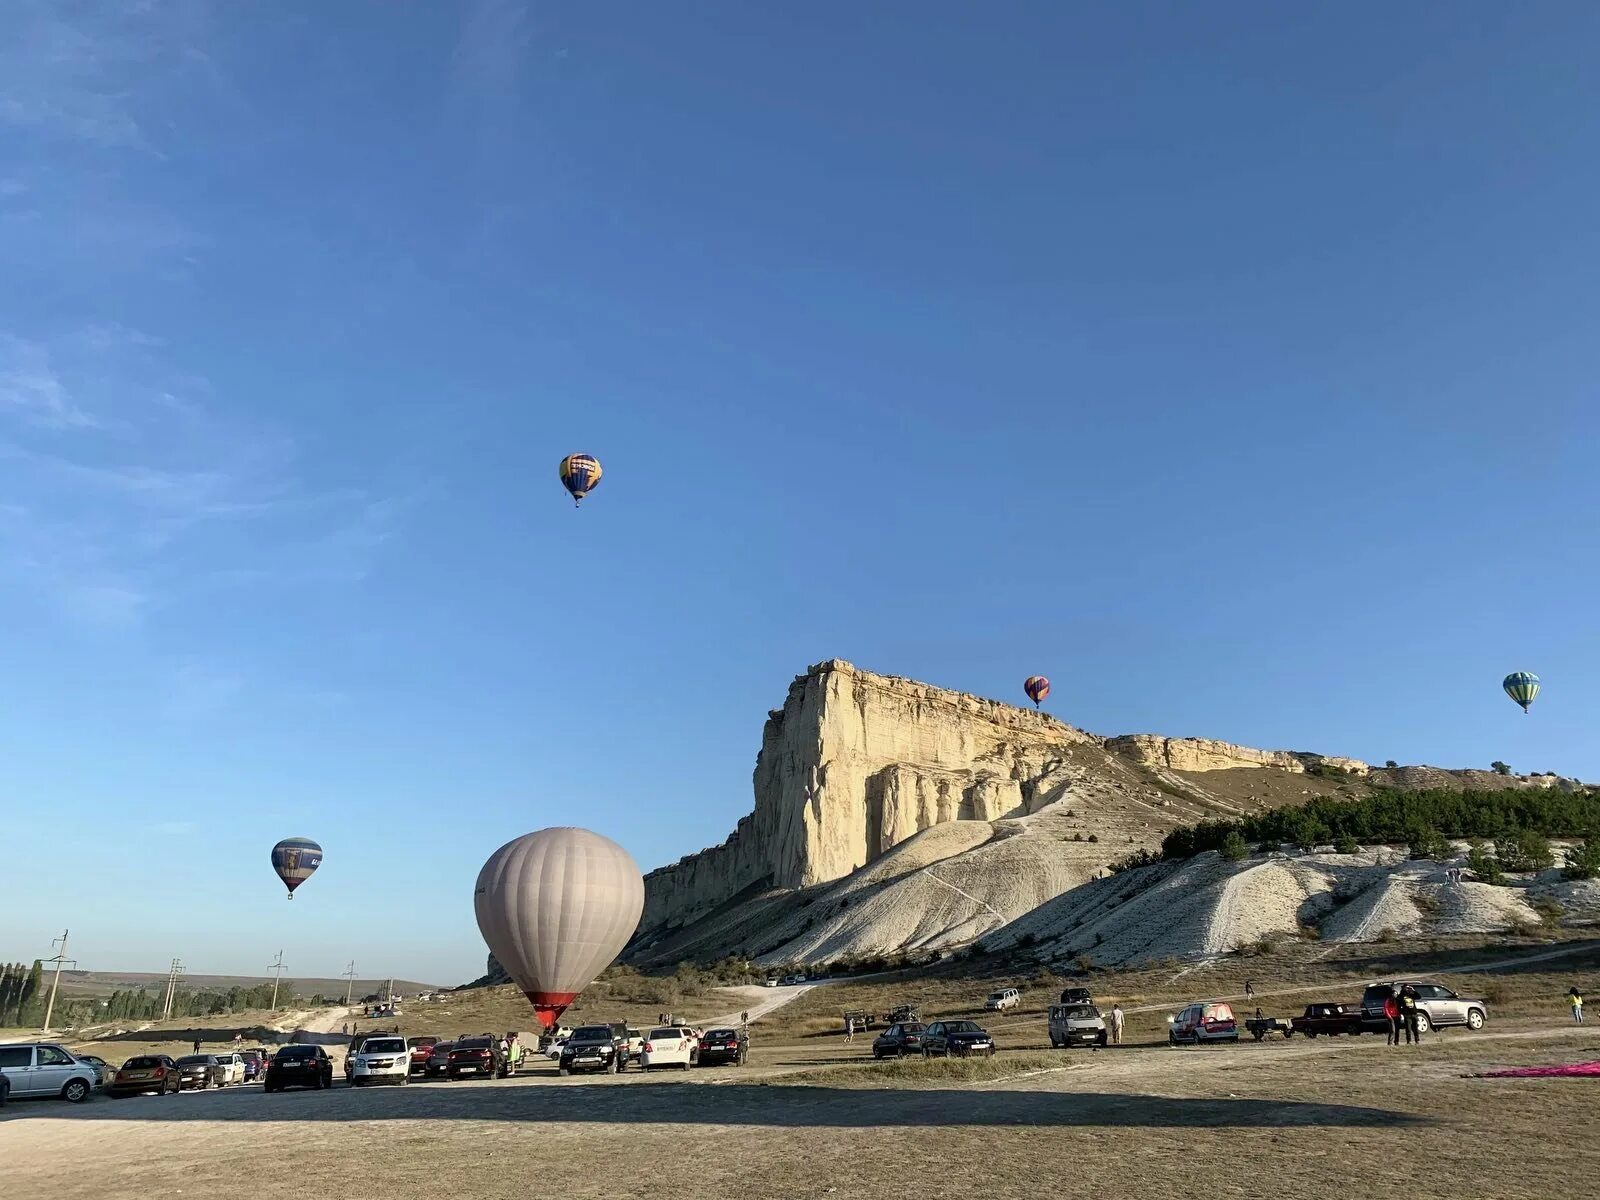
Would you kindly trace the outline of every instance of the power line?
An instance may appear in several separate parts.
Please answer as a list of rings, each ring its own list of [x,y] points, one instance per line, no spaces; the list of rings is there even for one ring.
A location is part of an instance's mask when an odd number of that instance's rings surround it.
[[[351,960],[343,974],[347,979],[347,986],[345,1004],[346,1009],[349,1009],[351,1002],[351,997],[356,971],[356,965],[354,960]]]
[[[175,957],[171,962],[169,972],[162,1016],[163,1021],[170,1017],[174,1003],[176,987],[186,969],[179,959]]]

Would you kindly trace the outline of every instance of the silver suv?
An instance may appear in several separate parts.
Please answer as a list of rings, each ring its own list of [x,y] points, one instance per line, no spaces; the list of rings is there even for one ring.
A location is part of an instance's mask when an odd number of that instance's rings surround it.
[[[1487,1002],[1480,998],[1463,997],[1441,985],[1414,980],[1405,979],[1368,984],[1362,998],[1362,1019],[1365,1026],[1387,1027],[1387,1021],[1384,1015],[1384,1001],[1397,989],[1410,985],[1417,993],[1417,1024],[1419,1032],[1451,1025],[1464,1026],[1473,1031],[1481,1030],[1487,1019]]]
[[[62,1046],[51,1043],[14,1043],[0,1046],[0,1068],[10,1085],[10,1098],[15,1099],[57,1097],[76,1103],[87,1099],[100,1084],[99,1071],[93,1064],[81,1062]]]

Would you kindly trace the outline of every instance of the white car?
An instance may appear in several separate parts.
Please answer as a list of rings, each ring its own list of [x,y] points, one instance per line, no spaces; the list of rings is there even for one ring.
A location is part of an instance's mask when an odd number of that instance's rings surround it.
[[[245,1076],[245,1066],[241,1055],[235,1052],[230,1053],[217,1053],[213,1055],[221,1072],[216,1077],[218,1086],[243,1084]]]
[[[993,992],[987,997],[984,1008],[988,1011],[1003,1011],[1015,1006],[1020,1003],[1020,994],[1017,988],[1008,988]]]
[[[699,1055],[699,1043],[692,1031],[684,1027],[667,1026],[654,1028],[645,1037],[641,1057],[641,1068],[647,1072],[658,1067],[673,1066],[687,1069],[697,1064]]]
[[[408,1084],[410,1072],[410,1052],[403,1037],[396,1036],[368,1037],[362,1044],[352,1063],[351,1082],[356,1086],[378,1083]]]
[[[644,1038],[640,1030],[628,1026],[626,1033],[626,1038],[629,1057],[638,1062],[642,1053]]]

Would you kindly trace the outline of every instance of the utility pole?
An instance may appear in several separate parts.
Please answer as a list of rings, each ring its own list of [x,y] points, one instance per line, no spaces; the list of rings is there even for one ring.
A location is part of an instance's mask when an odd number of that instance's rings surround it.
[[[174,1002],[176,985],[185,970],[184,966],[178,958],[174,958],[171,962],[164,1003],[162,1019],[168,1019],[171,1015]]]
[[[347,979],[347,985],[345,1007],[348,1011],[351,1005],[351,998],[356,970],[355,960],[351,960],[343,974]]]
[[[275,1011],[277,1007],[277,1000],[282,971],[286,968],[282,962],[283,952],[281,948],[273,965],[269,963],[269,968],[275,972],[274,986],[270,1008]]]
[[[72,962],[75,966],[75,960],[66,958],[65,954],[69,930],[64,930],[62,936],[52,942],[52,948],[59,947],[55,956],[47,961],[54,963],[55,969],[43,1025],[40,1032],[49,1032],[59,986],[61,970],[65,963]]]

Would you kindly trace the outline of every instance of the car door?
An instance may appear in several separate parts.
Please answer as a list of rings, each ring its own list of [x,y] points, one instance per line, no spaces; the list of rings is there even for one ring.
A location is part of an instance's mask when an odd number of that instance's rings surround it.
[[[58,1094],[68,1081],[82,1070],[76,1060],[58,1046],[40,1045],[34,1048],[35,1064],[32,1076],[32,1094],[44,1096]]]
[[[33,1046],[0,1047],[0,1072],[5,1074],[11,1085],[11,1097],[16,1098],[31,1095],[34,1086]]]
[[[1464,1024],[1466,1020],[1466,1005],[1454,993],[1439,985],[1419,985],[1417,989],[1419,996],[1419,1005],[1427,1014],[1432,1025]]]

